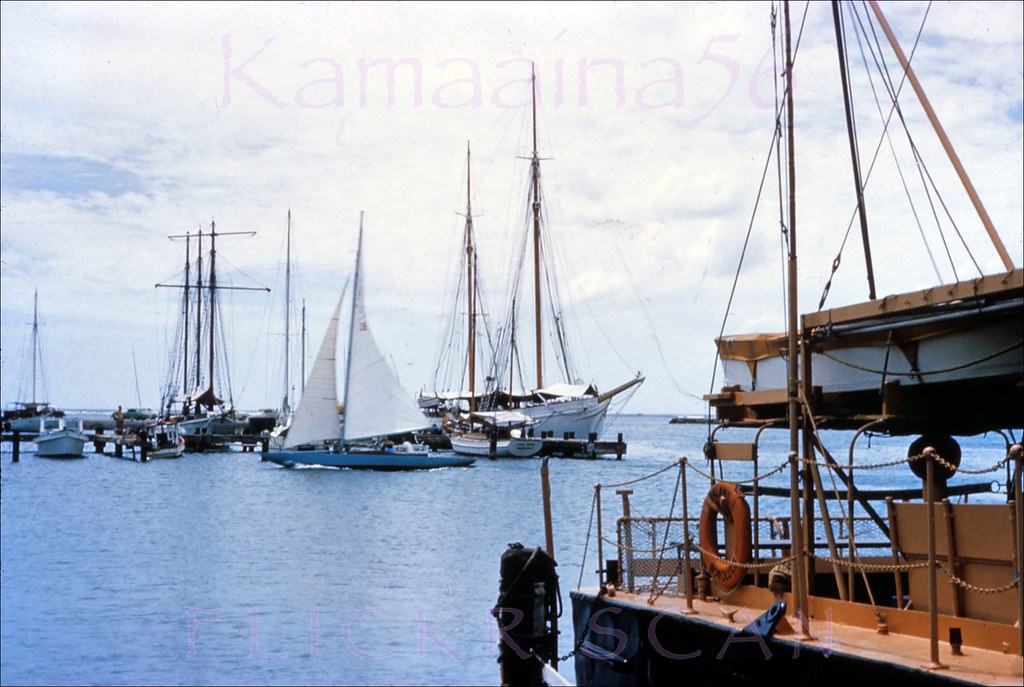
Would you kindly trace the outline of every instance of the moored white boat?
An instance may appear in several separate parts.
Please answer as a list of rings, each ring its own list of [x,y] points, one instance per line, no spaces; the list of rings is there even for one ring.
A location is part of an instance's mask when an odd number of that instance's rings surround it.
[[[522,458],[536,456],[543,449],[543,440],[527,435],[527,427],[532,434],[532,423],[529,417],[520,413],[509,411],[482,411],[464,416],[464,421],[470,428],[465,431],[453,431],[450,438],[453,451],[459,454],[500,458]]]
[[[185,447],[185,440],[177,423],[159,421],[146,426],[145,440],[145,455],[147,460],[158,459],[169,459],[178,458],[183,455]]]
[[[88,439],[86,435],[81,429],[81,421],[78,429],[67,428],[63,418],[59,418],[55,427],[48,428],[46,420],[42,420],[37,428],[39,433],[34,440],[37,448],[36,455],[40,457],[57,458],[79,458],[83,457],[84,446]]]

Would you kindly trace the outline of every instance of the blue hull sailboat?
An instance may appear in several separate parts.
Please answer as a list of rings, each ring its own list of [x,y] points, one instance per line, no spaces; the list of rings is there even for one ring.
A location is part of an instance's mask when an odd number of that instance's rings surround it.
[[[361,261],[362,251],[362,221],[360,221],[359,242],[356,259],[346,372],[344,424],[339,426],[336,380],[336,354],[338,321],[345,294],[344,288],[334,311],[289,430],[278,448],[272,448],[263,454],[264,459],[283,466],[312,465],[344,468],[385,470],[409,470],[469,466],[476,459],[447,452],[433,451],[422,445],[390,439],[429,427],[429,421],[418,408],[411,394],[407,393],[387,363],[370,332],[363,297]]]

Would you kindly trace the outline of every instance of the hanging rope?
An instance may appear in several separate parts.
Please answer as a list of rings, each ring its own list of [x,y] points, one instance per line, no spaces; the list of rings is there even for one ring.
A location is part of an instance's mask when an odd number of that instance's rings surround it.
[[[839,358],[824,351],[820,351],[819,354],[839,364],[861,371],[879,375],[894,376],[921,377],[952,372],[981,364],[1024,346],[1024,339],[1021,340],[987,356],[954,366],[935,370],[923,371],[897,372],[890,370],[880,370],[859,365]]]
[[[585,568],[587,555],[592,529],[597,500],[597,490],[595,490],[592,502],[590,516],[588,520],[588,526],[583,555],[583,560],[581,561],[580,572],[577,586],[577,590],[581,588],[583,575]]]

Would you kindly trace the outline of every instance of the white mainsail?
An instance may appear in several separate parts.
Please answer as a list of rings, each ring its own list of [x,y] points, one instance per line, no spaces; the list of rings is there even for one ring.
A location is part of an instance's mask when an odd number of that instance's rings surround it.
[[[306,444],[338,439],[340,435],[336,374],[337,333],[340,311],[347,287],[347,280],[322,341],[322,342],[288,432],[284,448],[290,448]]]
[[[361,219],[357,254],[345,397],[343,440],[353,440],[398,434],[428,427],[430,422],[419,409],[412,395],[405,390],[383,356],[369,329],[363,296],[361,258],[362,252],[362,223]]]

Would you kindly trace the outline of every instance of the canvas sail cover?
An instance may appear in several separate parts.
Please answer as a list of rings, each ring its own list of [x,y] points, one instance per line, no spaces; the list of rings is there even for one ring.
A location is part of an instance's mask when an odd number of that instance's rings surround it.
[[[356,280],[354,290],[345,407],[344,439],[347,441],[399,434],[429,427],[429,421],[419,409],[412,395],[405,390],[385,359],[373,337],[369,327],[364,302],[360,261],[361,249],[357,255]]]
[[[340,436],[336,375],[337,334],[340,311],[345,294],[344,288],[325,333],[325,334],[288,432],[284,447],[288,448],[330,440],[337,440]]]

